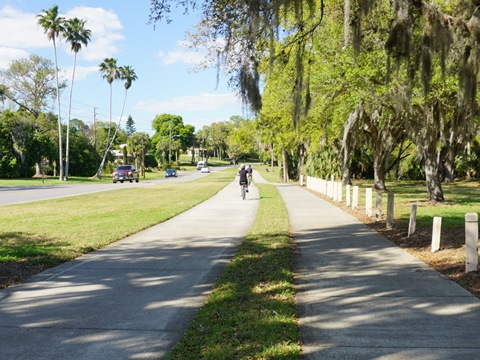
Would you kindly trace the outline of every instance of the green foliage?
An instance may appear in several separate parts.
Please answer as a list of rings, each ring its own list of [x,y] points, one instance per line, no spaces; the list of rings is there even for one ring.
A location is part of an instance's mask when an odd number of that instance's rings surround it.
[[[0,70],[0,78],[5,87],[5,96],[9,98],[23,109],[37,118],[41,112],[46,110],[55,96],[56,90],[54,82],[55,76],[54,63],[50,60],[33,54],[28,57],[12,61],[6,70]],[[66,87],[66,81],[59,82],[59,88],[62,89]]]
[[[35,130],[31,120],[21,112],[13,112],[6,110],[0,114],[0,177],[32,176],[34,173],[34,167],[35,163],[38,159],[38,155],[37,151],[40,147],[38,139],[35,135]]]
[[[88,176],[94,173],[97,169],[98,164],[101,160],[99,154],[95,150],[89,139],[85,137],[82,133],[76,132],[70,134],[70,150],[71,158],[70,156],[69,174],[76,176]]]
[[[131,136],[132,134],[136,132],[135,122],[134,121],[131,115],[129,115],[126,124],[126,131],[125,131],[127,136]]]
[[[316,177],[325,179],[329,179],[333,175],[337,178],[341,177],[339,172],[340,166],[337,154],[329,147],[325,147],[320,149],[319,149],[318,153],[309,155],[307,162],[305,170],[308,175]]]

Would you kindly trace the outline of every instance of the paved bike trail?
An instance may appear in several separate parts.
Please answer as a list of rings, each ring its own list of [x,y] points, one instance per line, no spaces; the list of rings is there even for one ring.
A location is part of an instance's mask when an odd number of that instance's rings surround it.
[[[421,261],[410,255],[347,213],[305,189],[292,185],[279,185],[278,187],[287,207],[296,246],[296,260],[297,302],[300,318],[299,324],[303,343],[303,359],[313,359],[369,359],[480,360],[480,300]]]
[[[258,190],[252,186],[246,200],[241,200],[237,178],[215,196],[172,219],[72,261],[39,274],[24,284],[0,290],[0,359],[28,360],[75,359],[81,360],[110,359],[160,359],[179,341],[208,295],[219,276],[253,223],[259,200]]]

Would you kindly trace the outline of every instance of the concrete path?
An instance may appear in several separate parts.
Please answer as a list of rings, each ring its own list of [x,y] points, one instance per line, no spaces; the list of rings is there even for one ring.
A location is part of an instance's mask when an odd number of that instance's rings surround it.
[[[300,326],[303,339],[303,354],[305,359],[369,359],[480,360],[480,300],[456,284],[413,257],[332,204],[297,186],[280,185],[278,188],[287,206],[292,230],[296,238],[297,252],[297,302],[300,314]]]
[[[255,185],[251,188],[246,201],[241,201],[237,179],[212,198],[192,209],[166,222],[148,229],[102,249],[40,274],[27,283],[0,291],[0,359],[33,360],[157,359],[162,358],[180,339],[211,290],[218,277],[253,223],[259,198]]]

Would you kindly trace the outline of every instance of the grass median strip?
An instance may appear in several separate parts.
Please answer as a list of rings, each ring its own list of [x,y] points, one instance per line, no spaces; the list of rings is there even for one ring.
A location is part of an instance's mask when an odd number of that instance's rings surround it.
[[[300,344],[294,295],[295,291],[293,277],[293,245],[288,232],[288,216],[286,208],[275,186],[258,183],[260,194],[260,205],[254,225],[242,243],[233,259],[227,266],[211,294],[181,341],[169,355],[168,359],[264,359],[269,358],[300,359]]]
[[[211,197],[234,179],[234,172],[228,170],[209,175],[194,181],[182,183],[172,183],[138,187],[44,201],[2,206],[0,213],[0,266],[4,269],[17,266],[40,266],[40,269],[67,261],[121,239],[127,236],[169,219]],[[0,272],[0,288],[10,285],[12,281],[5,278],[9,274]]]

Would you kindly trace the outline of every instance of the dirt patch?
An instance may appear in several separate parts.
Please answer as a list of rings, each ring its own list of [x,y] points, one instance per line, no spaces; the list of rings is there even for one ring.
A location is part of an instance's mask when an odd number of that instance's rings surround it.
[[[46,270],[49,266],[41,265],[30,265],[26,263],[8,262],[0,263],[0,289],[2,289],[12,285],[21,283],[30,277],[41,272],[41,271]]]

